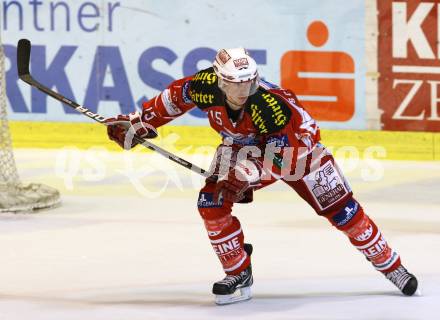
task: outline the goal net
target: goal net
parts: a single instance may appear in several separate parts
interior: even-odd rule
[[[21,183],[17,170],[13,152],[11,138],[7,116],[6,101],[6,88],[5,69],[4,52],[2,43],[0,37],[0,212],[25,212],[50,207],[59,203],[60,197],[58,190],[42,184],[34,183],[25,184]]]

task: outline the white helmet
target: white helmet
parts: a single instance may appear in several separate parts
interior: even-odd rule
[[[213,63],[214,70],[218,78],[218,86],[226,95],[236,98],[242,98],[247,97],[253,94],[257,91],[259,78],[258,75],[257,65],[255,61],[244,48],[234,48],[230,49],[221,49],[217,54]]]

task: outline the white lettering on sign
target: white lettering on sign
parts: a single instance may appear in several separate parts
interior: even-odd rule
[[[405,97],[401,102],[391,118],[401,120],[421,120],[425,119],[425,110],[421,111],[421,113],[417,115],[404,115],[404,114],[410,105],[413,99],[418,92],[421,87],[425,83],[429,84],[430,88],[431,95],[430,104],[430,116],[426,119],[434,121],[440,121],[440,117],[438,111],[438,103],[440,102],[440,98],[438,95],[438,86],[440,83],[440,81],[430,81],[416,80],[398,79],[394,79],[393,84],[393,90],[400,84],[412,84],[412,86]]]
[[[392,2],[392,21],[393,25],[392,32],[392,38],[393,58],[408,58],[408,42],[412,42],[414,48],[419,58],[426,59],[435,59],[435,55],[421,26],[428,15],[434,6],[434,3],[427,3],[421,2],[411,16],[407,20],[407,3],[401,2]]]
[[[440,101],[440,99],[438,95],[438,86],[440,83],[440,81],[426,81],[430,84],[431,94],[431,116],[427,119],[431,120],[440,121],[440,118],[438,114],[438,104]]]
[[[395,89],[397,85],[402,84],[413,84],[413,85],[406,96],[402,101],[392,117],[393,119],[406,120],[424,120],[425,109],[419,115],[415,116],[407,116],[403,115],[403,114],[407,108],[421,86],[422,86],[423,82],[422,80],[412,80],[394,79],[393,85],[393,89]]]

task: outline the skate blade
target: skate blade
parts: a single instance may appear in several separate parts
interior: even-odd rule
[[[419,289],[418,288],[414,294],[414,296],[421,297],[422,295],[422,291]]]
[[[215,298],[215,303],[218,305],[226,305],[236,303],[242,301],[250,300],[252,298],[251,289],[250,287],[243,287],[245,288],[241,288],[234,293],[235,294],[225,295],[216,295]]]

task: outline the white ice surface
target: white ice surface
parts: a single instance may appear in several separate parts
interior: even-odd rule
[[[134,152],[134,170],[145,170],[141,185],[150,192],[160,190],[169,177],[164,172],[176,174],[160,196],[149,198],[145,189],[140,193],[124,174],[129,169],[122,153],[37,150],[18,150],[16,156],[23,180],[47,183],[60,189],[64,196],[61,207],[32,214],[0,214],[0,319],[62,320],[215,319],[436,319],[440,313],[440,162],[380,162],[385,174],[379,181],[367,182],[361,176],[368,164],[361,162],[352,170],[344,165],[356,195],[369,215],[374,218],[392,247],[401,254],[404,265],[418,276],[423,295],[419,297],[404,297],[355,250],[344,236],[316,214],[281,182],[256,193],[254,204],[237,206],[234,211],[241,221],[247,240],[254,245],[253,268],[255,281],[252,301],[221,307],[215,306],[210,290],[213,282],[224,276],[211,248],[196,208],[197,190],[202,181],[184,169],[176,169],[176,165],[153,155]],[[189,157],[203,167],[207,167],[206,160]],[[66,171],[76,174],[72,181],[66,178]]]

